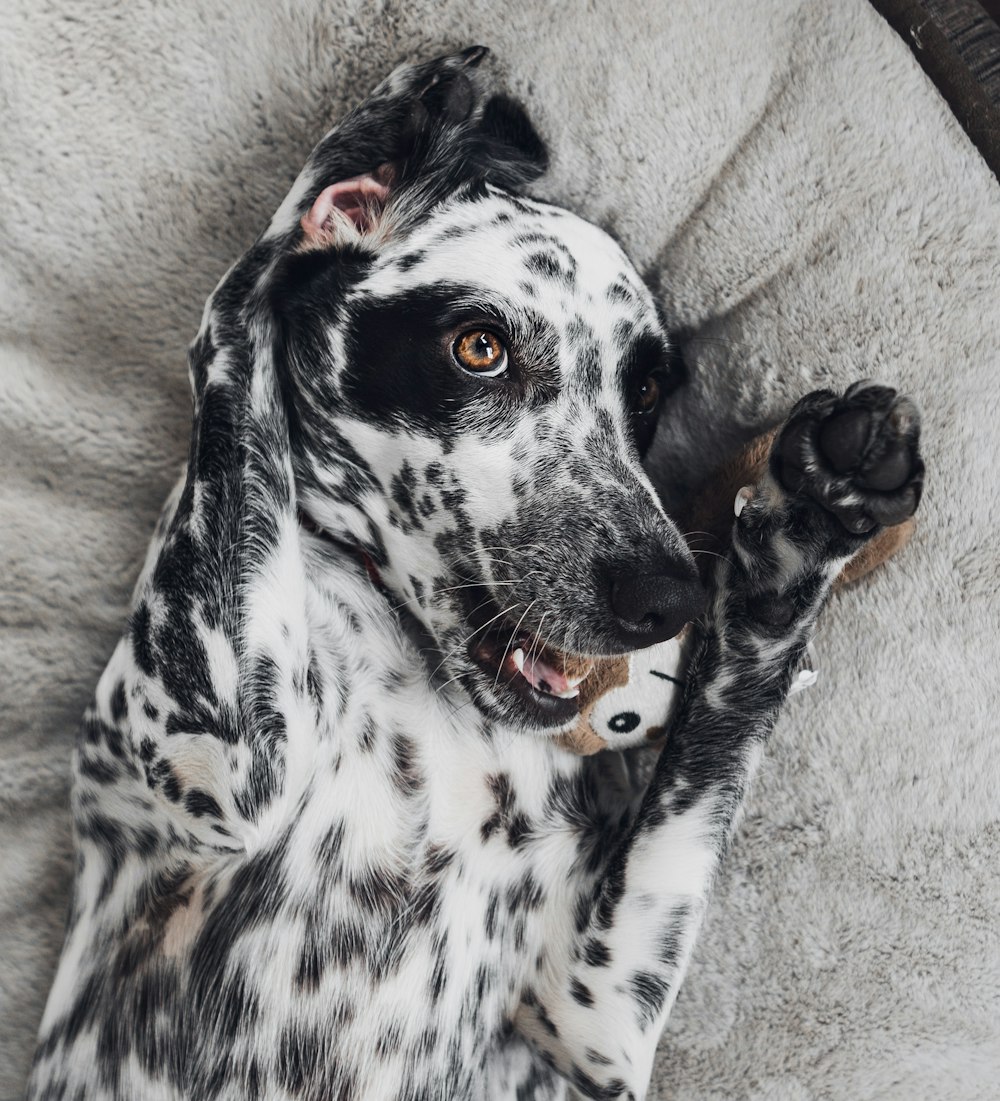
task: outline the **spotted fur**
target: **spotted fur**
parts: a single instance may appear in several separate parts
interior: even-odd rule
[[[482,602],[579,654],[624,653],[636,642],[608,607],[608,583],[673,566],[680,588],[691,557],[644,475],[639,454],[652,428],[630,403],[636,381],[657,372],[667,390],[671,359],[654,303],[617,245],[578,217],[516,193],[544,168],[544,149],[518,106],[482,93],[476,50],[396,72],[320,143],[270,225],[214,290],[189,358],[196,407],[187,473],[165,510],[137,586],[128,626],[99,684],[76,747],[73,802],[78,862],[65,946],[42,1026],[29,1099],[424,1100],[563,1098],[569,1082],[590,1098],[640,1098],[744,791],[833,577],[866,539],[874,499],[880,524],[916,508],[920,479],[915,412],[888,390],[814,396],[796,411],[764,481],[736,524],[733,552],[716,576],[684,696],[648,787],[633,789],[615,757],[577,758],[556,743],[576,717],[491,682],[468,647]],[[391,196],[374,232],[303,249],[303,218],[325,186],[388,165]],[[440,333],[486,321],[506,332],[514,363],[502,382],[465,377],[442,349]],[[872,428],[843,467],[830,468],[823,427],[860,407]],[[888,457],[907,466],[900,486],[874,491],[863,483]]]

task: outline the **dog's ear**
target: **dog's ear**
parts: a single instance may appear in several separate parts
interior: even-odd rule
[[[390,193],[391,168],[384,164],[374,173],[367,173],[329,185],[322,190],[300,222],[306,249],[335,247],[361,241],[366,237],[375,239],[383,227],[383,217]]]
[[[486,78],[476,70],[488,52],[484,47],[475,47],[419,65],[400,66],[317,145],[288,198],[275,216],[267,236],[291,232],[306,249],[349,243],[374,243],[390,234],[403,233],[438,203],[463,186],[488,183],[511,190],[519,189],[543,173],[549,164],[546,148],[523,108],[509,97],[489,94]]]
[[[523,107],[513,99],[500,94],[492,96],[479,107],[473,86],[473,95],[462,99],[469,104],[469,114],[463,119],[442,123],[429,119],[424,143],[417,142],[415,153],[404,165],[404,176],[438,178],[438,186],[450,191],[463,184],[481,180],[509,190],[519,190],[545,172],[548,166],[547,149]]]

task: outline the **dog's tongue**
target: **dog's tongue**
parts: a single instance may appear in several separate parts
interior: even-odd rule
[[[519,672],[538,691],[564,699],[575,698],[579,693],[579,685],[593,667],[589,662],[579,670],[556,669],[543,655],[528,656],[522,648],[513,650],[512,659]]]

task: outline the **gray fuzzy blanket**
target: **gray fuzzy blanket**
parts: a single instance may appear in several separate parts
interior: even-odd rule
[[[650,275],[680,332],[695,383],[674,407],[656,456],[663,483],[681,486],[703,472],[727,445],[776,420],[803,390],[874,375],[910,390],[924,408],[928,483],[916,542],[874,579],[834,600],[817,639],[820,684],[792,700],[774,740],[660,1053],[652,1097],[689,1101],[996,1099],[1000,1066],[1000,810],[997,426],[1000,421],[1000,189],[904,46],[862,0],[631,0],[558,3],[476,0],[305,0],[290,2],[11,0],[0,8],[0,731],[0,1099],[18,1097],[61,938],[71,866],[67,793],[73,731],[117,635],[154,516],[185,455],[190,408],[183,353],[213,282],[263,225],[325,124],[396,61],[478,41],[492,45],[509,86],[529,104],[554,151],[554,169],[536,190],[608,226]]]

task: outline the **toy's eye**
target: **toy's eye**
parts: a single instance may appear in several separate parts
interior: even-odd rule
[[[641,720],[639,714],[629,711],[616,714],[608,722],[608,726],[610,730],[616,733],[628,733],[637,728]]]
[[[453,354],[457,362],[464,370],[482,377],[495,377],[500,375],[507,369],[508,361],[507,349],[501,339],[493,332],[483,329],[474,329],[463,333],[456,339],[452,347]]]
[[[660,404],[661,392],[659,381],[655,375],[651,374],[643,379],[635,389],[633,399],[633,410],[640,415],[647,416],[655,412]]]

